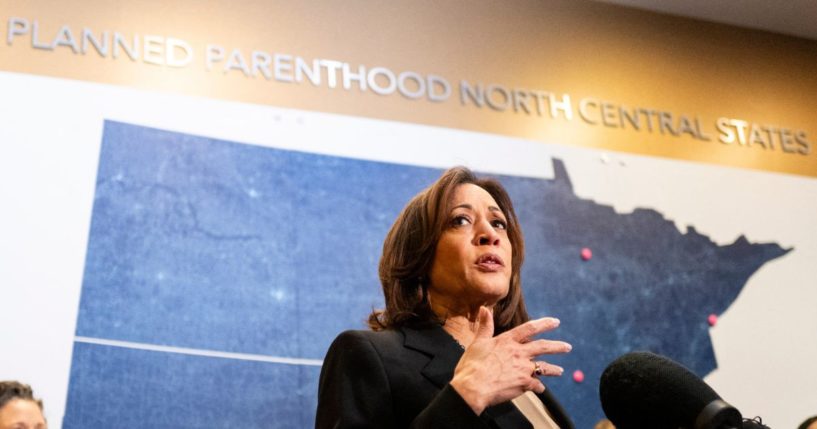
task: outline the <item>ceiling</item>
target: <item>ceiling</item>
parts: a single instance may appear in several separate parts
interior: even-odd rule
[[[817,0],[651,0],[595,0],[602,2],[652,11],[660,13],[682,16],[743,27],[768,31],[781,34],[817,40]]]

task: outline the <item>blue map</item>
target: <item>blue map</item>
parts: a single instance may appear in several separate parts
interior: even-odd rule
[[[108,121],[104,129],[76,335],[81,339],[74,343],[67,407],[62,427],[171,428],[306,428],[313,427],[319,365],[260,361],[131,348],[101,343],[108,341],[294,359],[321,360],[334,336],[346,329],[362,329],[370,310],[384,306],[376,269],[384,236],[406,201],[441,175],[441,170],[267,148]],[[521,221],[526,242],[523,288],[531,317],[557,316],[563,326],[547,337],[572,342],[574,352],[550,360],[567,368],[565,377],[545,381],[573,417],[578,428],[590,428],[603,417],[598,398],[598,380],[606,364],[631,350],[650,350],[678,360],[703,377],[716,367],[706,316],[722,314],[736,298],[752,274],[765,263],[789,252],[774,243],[750,243],[744,236],[723,247],[692,228],[681,234],[672,222],[653,209],[639,209],[625,215],[574,194],[565,164],[554,158],[555,177],[550,180],[510,176],[496,177],[508,188]],[[581,369],[586,379],[578,384],[569,374]],[[592,249],[592,258],[586,261],[579,256],[583,248]]]

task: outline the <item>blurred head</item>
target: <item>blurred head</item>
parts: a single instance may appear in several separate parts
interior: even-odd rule
[[[43,413],[43,406],[41,401],[33,397],[33,393],[30,386],[14,381],[4,381],[0,383],[0,429],[45,429],[47,426]]]
[[[593,429],[615,429],[615,427],[612,423],[612,422],[606,419],[601,420],[595,424]]]
[[[798,426],[798,429],[817,429],[817,416],[815,416],[805,420],[805,421]]]
[[[397,218],[385,239],[379,269],[386,305],[384,310],[374,311],[369,318],[369,325],[376,330],[444,322],[446,315],[433,312],[431,301],[463,300],[470,304],[493,304],[496,333],[502,332],[528,320],[521,291],[520,272],[524,256],[524,245],[521,230],[509,196],[503,187],[494,179],[479,179],[467,168],[457,167],[448,170],[432,185],[412,198]]]

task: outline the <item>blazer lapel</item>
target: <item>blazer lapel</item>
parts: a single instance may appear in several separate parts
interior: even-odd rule
[[[429,361],[421,372],[430,381],[439,388],[443,388],[453,377],[453,373],[457,363],[463,354],[463,350],[455,340],[437,324],[427,328],[418,329],[402,327],[405,337],[405,347],[419,351],[429,356]]]

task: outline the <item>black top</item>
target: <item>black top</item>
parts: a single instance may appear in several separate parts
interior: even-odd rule
[[[439,325],[424,329],[403,328],[378,332],[368,331],[347,331],[340,334],[331,345],[323,364],[320,379],[316,428],[500,428],[504,429],[531,428],[531,424],[510,401],[488,408],[478,417],[449,383],[463,350]],[[561,429],[573,429],[572,421],[547,389],[543,394],[537,394]]]

